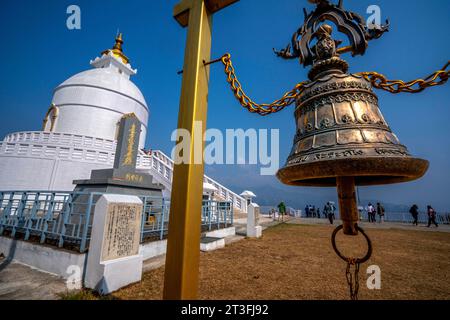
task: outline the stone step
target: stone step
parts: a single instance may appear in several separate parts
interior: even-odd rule
[[[144,272],[160,268],[161,267],[165,264],[166,255],[164,254],[143,261],[143,272]]]
[[[200,250],[203,251],[211,251],[219,249],[225,247],[225,239],[223,238],[209,237],[202,237],[200,241]]]

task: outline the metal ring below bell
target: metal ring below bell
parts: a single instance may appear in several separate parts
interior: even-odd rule
[[[372,244],[370,239],[363,229],[357,225],[356,226],[357,230],[364,236],[368,244],[368,250],[366,254],[363,258],[358,258],[354,260],[358,263],[363,263],[365,262],[371,257],[372,253]],[[349,263],[350,259],[350,258],[345,257],[337,248],[336,243],[336,236],[338,232],[342,229],[343,229],[343,225],[340,225],[333,231],[331,239],[333,248],[337,255],[343,260]]]

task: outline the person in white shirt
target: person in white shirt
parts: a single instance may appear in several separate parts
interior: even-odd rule
[[[374,206],[370,203],[368,205],[368,218],[369,222],[375,222],[375,210]]]

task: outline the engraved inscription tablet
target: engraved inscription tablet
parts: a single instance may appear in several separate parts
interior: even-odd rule
[[[254,209],[254,213],[255,217],[254,215],[255,222],[255,226],[258,226],[259,225],[260,211],[260,207],[255,207]]]
[[[120,203],[112,203],[108,205],[106,218],[105,221],[105,231],[103,237],[103,241],[101,261],[106,261],[134,255],[137,255],[139,251],[140,232],[142,213],[142,206],[138,204]]]

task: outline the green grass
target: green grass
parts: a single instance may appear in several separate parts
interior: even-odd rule
[[[83,290],[72,291],[59,294],[61,300],[117,300],[117,298],[113,297],[114,296],[108,295],[102,296],[95,292],[91,290],[87,289],[81,289]]]

